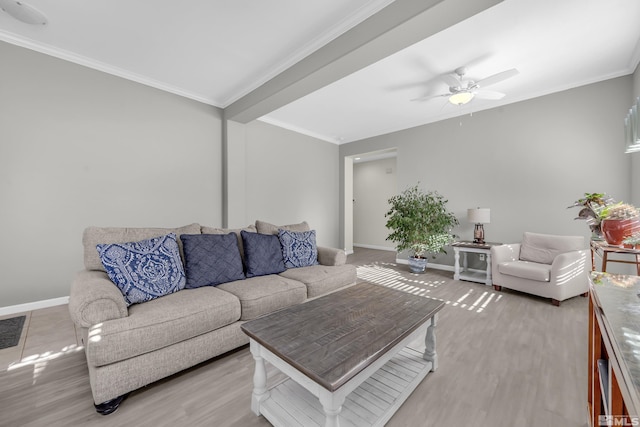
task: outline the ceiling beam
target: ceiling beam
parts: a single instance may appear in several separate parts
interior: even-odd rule
[[[254,90],[226,107],[224,111],[224,118],[242,123],[248,123],[348,75],[437,33],[503,1],[498,0],[397,0],[386,7]]]

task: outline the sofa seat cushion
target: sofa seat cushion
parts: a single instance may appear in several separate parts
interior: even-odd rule
[[[356,266],[349,264],[342,264],[344,265],[332,266],[316,265],[289,269],[281,273],[280,276],[295,280],[304,283],[307,288],[307,298],[313,298],[328,293],[345,286],[356,282]]]
[[[211,331],[238,321],[241,313],[240,301],[233,295],[214,287],[204,287],[195,289],[187,289],[147,302],[130,306],[128,317],[96,324],[89,328],[86,346],[87,359],[92,366],[102,366],[160,349]]]
[[[218,288],[228,292],[234,295],[240,300],[241,308],[241,320],[249,320],[254,319],[262,315],[303,302],[307,296],[307,290],[304,284],[278,275],[255,276],[241,281],[231,282],[219,285]]]
[[[500,273],[526,279],[543,282],[549,282],[550,276],[551,265],[547,264],[536,263],[525,261],[512,261],[498,264],[498,269]]]

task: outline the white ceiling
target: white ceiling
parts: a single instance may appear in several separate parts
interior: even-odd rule
[[[496,6],[268,114],[262,120],[337,143],[348,142],[461,115],[632,73],[640,60],[640,0],[506,0]],[[333,0],[311,1],[287,0],[193,0],[186,2],[170,2],[166,0],[48,0],[25,0],[48,17],[47,26],[31,26],[18,21],[0,11],[0,39],[223,108],[235,101],[392,2],[388,0]],[[518,68],[520,74],[489,88],[508,94],[500,101],[473,100],[469,105],[459,107],[448,104],[445,97],[416,103],[410,99],[446,92],[448,86],[437,77],[462,65],[468,66],[467,78],[478,80],[509,68]]]

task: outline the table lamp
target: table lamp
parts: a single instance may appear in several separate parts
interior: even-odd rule
[[[490,223],[490,208],[476,208],[468,209],[467,213],[468,221],[475,224],[474,234],[474,238],[473,242],[479,244],[484,244],[484,231],[483,224],[487,224]]]

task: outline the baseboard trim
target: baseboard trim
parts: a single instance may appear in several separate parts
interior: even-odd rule
[[[0,316],[4,316],[14,314],[26,312],[34,310],[56,306],[61,305],[68,304],[69,298],[68,296],[63,297],[46,300],[39,301],[4,307],[0,307]]]
[[[428,261],[427,264],[427,268],[431,268],[436,269],[448,271],[454,271],[454,266],[439,264]],[[408,265],[408,260],[406,259],[402,259],[396,258],[396,263]]]
[[[373,245],[355,243],[354,242],[353,246],[368,249],[380,250],[387,251],[391,251],[395,252],[397,250],[393,247],[389,247]]]

